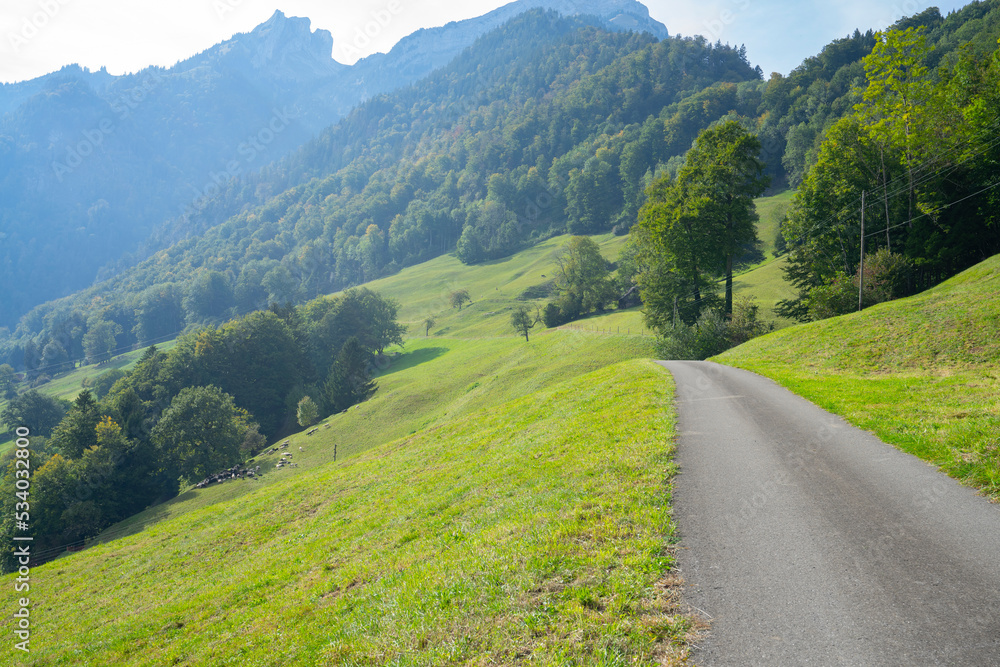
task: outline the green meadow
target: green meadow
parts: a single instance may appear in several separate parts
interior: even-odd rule
[[[32,665],[271,665],[496,664],[528,659],[539,664],[653,664],[682,659],[696,623],[678,611],[670,545],[674,532],[669,506],[674,426],[670,375],[647,360],[603,364],[590,360],[610,338],[592,337],[574,352],[598,370],[510,372],[478,392],[494,396],[477,406],[475,395],[464,401],[453,387],[436,421],[399,438],[413,423],[382,424],[375,402],[406,392],[404,380],[390,381],[425,366],[425,376],[488,351],[518,366],[520,350],[490,350],[486,341],[407,366],[404,358],[373,401],[331,419],[314,436],[298,435],[289,449],[301,467],[267,473],[263,482],[237,481],[204,490],[186,490],[168,509],[156,508],[134,521],[134,534],[117,527],[118,537],[35,569]],[[331,445],[347,442],[359,422],[384,438],[380,444],[347,446],[334,463]],[[559,332],[529,356],[556,353],[570,334]],[[481,387],[466,385],[466,395]]]

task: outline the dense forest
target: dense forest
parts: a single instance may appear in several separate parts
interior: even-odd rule
[[[405,328],[396,321],[397,303],[365,288],[356,288],[336,297],[321,297],[297,308],[278,306],[184,335],[168,353],[150,346],[132,371],[108,371],[70,404],[30,390],[10,399],[0,416],[4,421],[29,428],[32,434],[32,524],[39,553],[93,536],[108,526],[178,492],[180,481],[191,484],[247,460],[280,433],[344,410],[370,396],[377,388],[371,376],[385,363],[384,348],[401,342]],[[0,532],[8,536],[14,533],[14,465],[5,466],[3,514]],[[304,419],[302,405],[311,406],[312,414]]]
[[[0,360],[35,379],[66,367],[70,360],[92,359],[277,303],[300,303],[453,250],[467,264],[497,258],[556,233],[627,232],[635,221],[649,185],[665,174],[675,176],[699,131],[733,119],[758,137],[766,173],[773,187],[799,186],[803,194],[778,243],[792,250],[793,281],[806,293],[856,269],[858,252],[852,248],[848,203],[860,198],[860,186],[836,202],[808,198],[829,189],[818,181],[839,154],[837,132],[850,134],[852,118],[889,127],[857,110],[870,88],[866,59],[881,41],[871,30],[836,40],[788,75],[763,76],[749,64],[744,50],[691,38],[656,39],[646,34],[609,32],[587,21],[534,10],[483,36],[451,64],[405,90],[373,98],[290,157],[254,175],[231,181],[190,216],[191,238],[158,253],[142,264],[73,297],[34,308],[0,343]],[[976,2],[944,18],[935,8],[897,23],[896,31],[921,30],[924,79],[967,116],[989,101],[986,89],[1000,22],[1000,2]],[[876,208],[876,187],[907,178],[905,214],[930,211],[929,195],[951,201],[952,182],[918,181],[917,169],[937,140],[911,134],[901,159],[896,133],[885,130],[875,172],[869,163],[869,225],[900,224],[894,191]],[[952,236],[927,229],[927,253],[939,256],[909,278],[910,289],[934,281],[974,260],[970,252],[952,261]],[[818,251],[812,228],[836,210],[848,217]],[[786,305],[785,314],[809,318],[809,307],[801,300]],[[973,153],[979,139],[965,132],[942,138],[962,142]],[[953,192],[972,194],[972,181]],[[974,168],[981,175],[988,159]]]

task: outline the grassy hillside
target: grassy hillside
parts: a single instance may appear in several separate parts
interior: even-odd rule
[[[761,373],[893,444],[924,459],[993,496],[1000,498],[1000,355],[1000,300],[1000,256],[996,256],[917,296],[868,308],[864,312],[780,330],[722,354],[716,360]]]
[[[734,277],[734,297],[739,298],[746,295],[754,295],[761,309],[760,314],[766,319],[774,322],[777,327],[781,328],[791,325],[794,321],[779,317],[772,311],[779,301],[796,297],[796,290],[785,281],[781,270],[785,263],[785,258],[774,258],[775,241],[782,221],[790,209],[794,190],[788,190],[774,195],[755,199],[759,220],[757,227],[757,233],[761,241],[765,260],[756,266],[739,274]]]
[[[407,268],[395,275],[368,283],[373,289],[401,300],[400,319],[409,325],[411,336],[423,336],[425,332],[423,322],[428,316],[437,321],[430,334],[435,337],[510,336],[509,314],[518,303],[543,305],[555,295],[553,282],[558,272],[557,258],[570,237],[563,234],[507,258],[472,266],[463,265],[454,255],[442,256],[419,265]],[[776,260],[771,256],[779,223],[787,212],[793,191],[756,199],[760,219],[758,234],[763,241],[765,254],[769,259],[736,277],[733,288],[737,297],[749,294],[756,296],[764,317],[774,320],[778,326],[788,326],[791,322],[774,316],[772,310],[779,300],[795,297],[795,291],[784,281],[781,271],[783,260]],[[642,316],[641,307],[587,317],[569,324],[563,328],[579,331],[650,335]],[[594,237],[608,261],[615,261],[628,239],[608,234]],[[460,312],[449,305],[448,296],[457,289],[468,289],[473,301]]]
[[[47,395],[73,401],[83,388],[86,381],[92,381],[102,374],[113,369],[130,370],[145,353],[146,347],[122,354],[105,364],[81,366],[70,372],[56,377],[41,387],[40,391]],[[176,343],[175,339],[155,344],[158,350],[167,351],[173,348]]]
[[[759,198],[755,200],[759,221],[757,226],[758,236],[763,244],[763,252],[767,258],[772,257],[775,247],[775,243],[781,222],[790,210],[795,190],[789,189],[774,195]]]
[[[410,325],[410,335],[423,336],[425,332],[423,321],[428,315],[438,322],[431,330],[433,336],[459,337],[506,336],[512,333],[509,321],[511,311],[518,303],[543,304],[555,295],[553,284],[558,271],[557,258],[570,237],[563,235],[548,240],[509,257],[471,266],[464,265],[453,255],[446,255],[403,270],[396,274],[367,284],[371,288],[401,302],[400,320]],[[594,237],[608,261],[615,261],[628,238],[608,234]],[[473,301],[460,311],[451,307],[448,296],[457,289],[467,289]]]
[[[509,319],[511,310],[521,303],[543,306],[554,294],[553,282],[558,270],[556,259],[570,237],[565,235],[553,238],[510,257],[473,266],[464,265],[453,255],[444,255],[367,285],[401,302],[400,319],[409,326],[409,337],[424,338],[424,319],[430,316],[437,322],[430,332],[432,339],[456,338],[508,337],[512,335]],[[738,276],[733,284],[737,295],[750,294],[757,296],[764,317],[774,319],[780,327],[789,323],[773,317],[771,310],[777,301],[792,295],[792,291],[782,279],[779,262],[772,261]],[[641,307],[587,317],[562,327],[573,332],[649,336],[653,334],[645,325]],[[71,400],[83,389],[83,382],[113,368],[129,369],[143,355],[143,349],[118,356],[112,363],[102,366],[85,366],[58,376],[38,389],[44,394]],[[776,227],[782,204],[790,195],[785,193],[756,200],[761,216],[760,236],[766,238],[769,227]],[[615,261],[628,239],[608,234],[594,237],[608,261]],[[474,300],[460,311],[451,307],[447,297],[456,289],[467,289]],[[11,441],[0,442],[0,455],[11,447]],[[170,349],[175,341],[157,344],[162,351]]]
[[[413,340],[393,358],[391,366],[378,376],[379,390],[372,399],[324,421],[312,437],[303,432],[291,436],[289,450],[302,470],[333,463],[335,450],[339,460],[356,455],[371,448],[509,400],[513,400],[558,383],[627,359],[653,357],[652,339],[556,332],[534,337],[529,344],[518,338]],[[140,530],[156,522],[218,502],[231,500],[253,489],[250,485],[228,484],[187,492],[110,528],[100,539],[115,538]],[[280,454],[258,456],[255,462],[268,472],[259,484],[268,485],[296,473],[291,470],[272,471]]]
[[[690,619],[677,615],[672,603],[669,499],[673,422],[669,376],[647,360],[610,366],[525,396],[445,421],[338,462],[278,474],[238,500],[222,501],[164,520],[135,535],[93,548],[34,570],[36,612],[30,664],[383,665],[497,664],[529,659],[540,664],[659,664],[692,628]],[[0,596],[10,608],[14,588],[5,581]],[[329,448],[321,430],[311,449]]]

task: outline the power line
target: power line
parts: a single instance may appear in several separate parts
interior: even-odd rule
[[[139,345],[139,349],[160,343],[172,340],[182,334],[185,330],[180,330],[175,332],[158,337],[146,342],[139,344],[128,345],[117,348],[109,352],[112,357],[129,352],[136,351],[136,345]],[[85,356],[68,359],[64,362],[34,368],[27,372],[40,372],[52,369],[57,369],[67,364],[86,361],[89,358]]]
[[[967,156],[957,163],[947,165],[933,172],[925,174],[919,179],[913,182],[912,187],[914,188],[946,173],[952,173],[962,165],[994,148],[995,146],[1000,145],[1000,137],[987,144],[980,150]],[[911,185],[907,182],[905,186],[889,192],[883,196],[893,197],[904,192],[909,191]],[[885,186],[890,185],[904,176],[900,176]],[[872,204],[874,207],[878,204]]]
[[[885,229],[865,235],[870,236],[876,234],[880,234],[895,228],[912,223],[917,220],[933,215],[953,206],[1000,186],[1000,182],[997,182],[963,198],[944,205],[930,212],[927,212],[891,226]]]
[[[881,234],[951,207],[994,188],[1000,186],[1000,182],[997,182],[972,194],[940,207],[934,211],[916,216],[906,221],[869,233],[864,234],[864,238]],[[853,212],[857,204],[863,205],[864,197],[858,197],[850,203],[845,205],[834,214],[816,223],[796,238],[792,243],[802,243],[818,228],[841,218],[842,214]],[[783,259],[783,257],[776,257],[771,260],[740,273],[732,275],[734,279],[764,268]],[[966,162],[984,153],[995,145],[1000,144],[1000,137],[983,150],[973,154],[956,164],[948,167],[952,171]],[[706,287],[711,286],[720,286],[725,280],[725,276],[706,283]],[[681,298],[689,299],[695,295],[696,290],[691,290]],[[704,297],[700,297],[693,302],[698,303],[704,301]],[[941,169],[934,173],[939,174],[948,169]],[[877,202],[867,206],[878,206]],[[828,256],[827,260],[833,262],[832,258]],[[1000,121],[994,125],[1000,126]],[[904,191],[900,190],[896,193]]]

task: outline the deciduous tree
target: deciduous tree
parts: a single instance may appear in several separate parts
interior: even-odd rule
[[[0,415],[0,419],[12,430],[21,426],[29,428],[33,435],[49,437],[65,415],[70,405],[68,401],[52,398],[41,394],[35,390],[29,390],[10,400]]]
[[[693,324],[705,307],[714,304],[713,283],[709,276],[721,263],[720,248],[713,241],[710,226],[699,223],[686,188],[666,175],[651,186],[647,193],[647,201],[640,211],[639,222],[633,231],[642,269],[636,277],[646,309],[643,315],[652,328],[661,331],[673,325],[677,313],[685,323]]]
[[[541,318],[532,315],[531,310],[526,306],[522,305],[515,308],[511,316],[511,325],[519,334],[524,336],[527,342],[529,339],[529,332]]]
[[[460,311],[465,303],[471,302],[471,298],[467,289],[459,289],[451,292],[449,299],[452,307],[456,308]]]
[[[297,404],[297,421],[302,428],[307,428],[317,421],[319,414],[319,409],[315,402],[308,396],[304,396]]]
[[[744,245],[757,242],[756,225],[757,217],[754,199],[762,194],[770,181],[764,174],[765,165],[760,158],[761,144],[758,138],[748,132],[736,121],[728,121],[700,134],[678,175],[678,182],[690,214],[696,217],[697,225],[706,227],[711,241],[723,258],[725,281],[725,316],[731,316],[733,303],[732,280],[734,262]]]
[[[251,424],[248,415],[237,408],[232,397],[217,387],[209,385],[204,387],[193,387],[182,390],[173,400],[152,432],[152,437],[163,456],[179,474],[189,482],[194,482],[239,462],[240,458],[240,447]]]
[[[592,239],[582,236],[574,236],[568,242],[558,260],[559,272],[556,283],[561,293],[559,301],[560,307],[567,319],[571,319],[582,313],[588,313],[594,310],[602,311],[616,297],[616,289],[610,278],[608,263],[601,254],[599,246]],[[568,310],[576,310],[571,314]]]
[[[102,363],[110,360],[116,347],[116,336],[122,333],[122,327],[116,323],[100,319],[92,319],[88,324],[88,330],[83,339],[84,352],[90,363]]]
[[[80,458],[84,451],[97,445],[97,436],[96,429],[101,417],[99,406],[89,390],[83,390],[74,401],[72,407],[54,430],[52,437],[52,443],[64,457],[72,459]]]
[[[340,412],[369,398],[377,390],[377,383],[372,379],[370,362],[371,356],[356,337],[351,337],[342,347],[331,369],[325,388],[327,399],[334,412]]]
[[[0,364],[0,399],[8,400],[16,396],[16,377],[13,367],[8,364]]]

